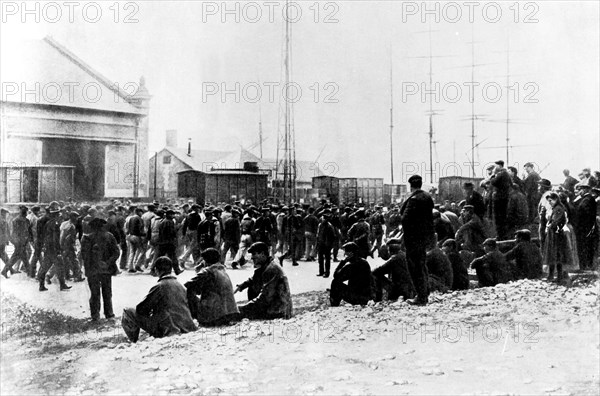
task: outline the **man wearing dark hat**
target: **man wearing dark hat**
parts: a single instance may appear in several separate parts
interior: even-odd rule
[[[108,223],[103,219],[99,218],[93,218],[89,224],[91,233],[83,237],[81,243],[82,258],[91,294],[89,302],[90,306],[91,317],[93,321],[98,321],[100,314],[100,296],[102,295],[104,314],[107,319],[114,318],[112,302],[112,276],[116,275],[118,271],[117,261],[120,253],[118,245],[116,240],[112,234],[104,230],[104,226]]]
[[[371,233],[370,225],[365,221],[366,214],[365,210],[361,207],[354,215],[358,221],[352,225],[348,231],[348,241],[353,242],[358,246],[358,250],[357,255],[365,260],[371,253],[371,247],[370,243]]]
[[[263,207],[261,210],[261,215],[256,219],[255,224],[254,234],[257,241],[263,242],[270,246],[271,242],[270,238],[271,238],[273,231],[273,224],[270,218],[270,209],[267,207]]]
[[[224,265],[226,263],[227,255],[230,251],[232,259],[235,259],[238,251],[241,240],[240,216],[240,212],[236,209],[232,209],[230,213],[231,215],[225,220],[224,225],[223,233],[222,234],[224,243],[221,257],[221,261]]]
[[[304,226],[302,217],[297,212],[298,208],[295,205],[290,208],[290,214],[284,219],[283,228],[288,249],[283,255],[278,258],[281,266],[283,265],[283,260],[286,258],[291,257],[293,267],[298,265],[297,261],[302,257],[302,246],[304,235]]]
[[[38,205],[31,207],[31,213],[27,217],[30,223],[32,232],[33,238],[31,242],[31,248],[29,248],[33,250],[33,256],[32,256],[29,268],[28,275],[31,278],[35,278],[37,268],[37,264],[40,258],[39,256],[40,252],[36,249],[38,237],[37,232],[37,225],[39,218],[41,209]],[[30,256],[30,252],[28,250],[28,256]]]
[[[7,277],[7,272],[16,273],[21,271],[12,268],[20,260],[22,261],[26,269],[29,270],[29,258],[27,252],[27,244],[34,239],[29,221],[26,216],[29,209],[25,206],[19,206],[20,214],[12,220],[12,231],[10,240],[14,247],[14,251],[7,266],[2,271],[3,276]]]
[[[384,231],[385,220],[382,211],[382,205],[375,205],[375,212],[370,216],[369,221],[371,234],[370,237],[372,246],[371,255],[374,251],[378,251],[381,247]]]
[[[371,282],[371,270],[367,261],[358,255],[360,250],[357,244],[353,242],[347,242],[343,247],[345,253],[345,257],[339,264],[334,272],[330,290],[330,302],[332,307],[339,306],[342,300],[354,305],[366,305],[372,297]]]
[[[188,240],[187,248],[180,260],[183,267],[188,260],[191,255],[194,262],[200,260],[200,250],[198,246],[197,228],[202,220],[202,218],[199,212],[201,208],[198,204],[192,204],[189,212],[183,222],[182,227],[182,234]]]
[[[482,244],[485,240],[487,236],[486,235],[485,229],[481,220],[474,212],[474,207],[471,205],[464,205],[461,217],[464,225],[460,227],[454,238],[457,244],[458,250],[466,250],[474,253],[476,257],[480,257],[485,253],[482,248]]]
[[[463,184],[463,188],[465,195],[465,205],[472,205],[474,209],[474,213],[482,220],[484,219],[486,209],[484,199],[480,193],[474,189],[474,184],[471,182],[467,182]]]
[[[183,333],[187,333],[197,330],[190,312],[186,289],[171,273],[173,264],[168,257],[159,257],[155,263],[155,268],[159,278],[157,284],[151,288],[146,297],[134,308],[125,308],[122,317],[122,326],[130,341],[137,342],[141,328],[155,338],[160,338]]]
[[[538,192],[538,183],[541,179],[538,173],[534,170],[534,166],[530,161],[523,166],[527,174],[527,175],[523,181],[523,186],[524,192],[527,198],[528,205],[529,223],[532,223],[537,218],[538,214],[537,208],[540,200],[540,196]]]
[[[542,255],[540,249],[535,243],[531,241],[531,232],[527,229],[522,229],[515,232],[516,243],[515,247],[505,254],[506,261],[510,261],[514,260],[515,264],[513,276],[514,279],[520,279],[524,278],[531,279],[538,279],[542,277]]]
[[[335,228],[330,222],[331,212],[328,208],[321,212],[321,220],[317,228],[316,237],[316,248],[318,257],[319,271],[318,276],[323,276],[324,278],[328,278],[330,274],[331,251],[335,242],[337,235]]]
[[[471,268],[475,269],[477,274],[480,287],[494,286],[499,283],[505,283],[511,280],[511,272],[508,264],[503,254],[498,251],[496,241],[497,240],[489,238],[484,241],[483,246],[485,251],[485,255],[474,260],[471,264]]]
[[[201,251],[203,251],[209,248],[213,248],[220,249],[216,242],[217,238],[218,222],[213,216],[214,211],[214,207],[210,206],[204,210],[205,219],[200,222],[197,229],[198,231],[197,235],[198,239],[198,246]]]
[[[266,244],[262,242],[256,242],[249,249],[255,269],[253,276],[246,281],[238,285],[234,291],[236,293],[248,288],[248,303],[239,306],[240,315],[242,318],[257,319],[268,319],[281,318],[288,319],[292,317],[292,300],[287,277],[281,267],[276,265],[273,259],[269,254],[270,247]]]
[[[428,273],[426,263],[426,250],[434,241],[433,211],[434,205],[433,201],[429,194],[422,190],[422,178],[418,174],[410,177],[408,181],[410,185],[411,194],[403,204],[400,210],[404,235],[404,239],[409,269],[413,283],[417,293],[417,297],[413,300],[409,300],[409,303],[417,305],[427,305],[429,292],[428,285]]]
[[[7,220],[7,216],[9,212],[4,208],[0,208],[0,259],[4,262],[5,266],[2,272],[6,278],[7,270],[10,261],[6,252],[6,247],[9,243],[10,236],[9,227]],[[6,272],[4,271],[6,268]]]
[[[598,231],[596,224],[597,203],[592,193],[592,190],[587,179],[577,185],[578,197],[576,204],[576,215],[577,221],[574,225],[580,268],[585,270],[593,268],[593,260],[597,242]]]
[[[415,292],[411,279],[405,253],[402,251],[400,242],[396,239],[397,243],[392,243],[388,241],[386,245],[391,256],[385,263],[372,270],[372,274],[376,280],[375,285],[375,302],[382,301],[384,288],[387,292],[388,299],[394,301],[401,297],[405,300],[413,297]]]
[[[39,291],[47,291],[44,285],[46,275],[52,266],[55,266],[59,280],[61,292],[72,288],[65,283],[65,270],[60,250],[60,208],[57,201],[52,201],[48,208],[49,217],[47,222],[43,223],[43,239],[42,243],[43,249],[43,258],[41,267],[38,273]]]
[[[75,282],[80,282],[84,280],[82,276],[81,267],[76,254],[76,247],[77,231],[76,227],[79,215],[78,212],[73,211],[69,213],[69,219],[61,223],[60,228],[60,243],[63,261],[65,267],[67,271],[70,270],[73,272],[73,277]]]
[[[239,312],[234,296],[232,283],[227,273],[224,265],[219,262],[220,258],[219,252],[213,248],[209,248],[201,253],[203,259],[207,266],[201,269],[195,277],[183,285],[186,287],[188,300],[192,317],[197,319],[200,324],[207,326],[214,326],[227,324],[238,316]],[[226,222],[236,215],[232,212],[232,216]]]
[[[500,160],[495,162],[496,166],[493,174],[490,180],[490,184],[493,188],[492,197],[492,205],[497,236],[499,240],[505,240],[509,238],[508,232],[507,213],[510,190],[512,183],[511,179],[507,171],[504,167],[504,161]]]
[[[174,219],[175,211],[169,208],[165,213],[165,218],[158,226],[159,237],[156,245],[157,253],[157,257],[161,257],[165,256],[168,257],[173,265],[173,270],[177,276],[182,272],[183,272],[178,263],[176,255],[177,243],[177,232]]]

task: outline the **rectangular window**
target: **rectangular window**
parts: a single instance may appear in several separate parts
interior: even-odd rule
[[[167,155],[163,156],[163,164],[170,164],[171,162],[171,155]]]

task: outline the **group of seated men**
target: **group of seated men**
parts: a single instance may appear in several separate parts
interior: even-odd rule
[[[161,257],[156,260],[155,269],[159,277],[157,284],[151,289],[146,297],[134,308],[126,308],[123,313],[122,324],[125,333],[132,342],[137,342],[141,328],[156,338],[182,333],[186,333],[196,330],[195,319],[203,326],[218,326],[237,321],[242,318],[261,319],[290,318],[292,314],[292,303],[288,280],[280,265],[275,264],[269,253],[270,246],[262,242],[256,242],[249,249],[254,264],[255,270],[251,278],[237,286],[234,290],[224,265],[220,263],[221,256],[217,249],[211,248],[202,251],[202,257],[205,263],[194,278],[182,285],[172,273],[172,261],[167,257]],[[248,302],[238,306],[233,294],[248,288]]]
[[[154,337],[162,337],[196,330],[195,318],[201,326],[217,326],[226,325],[244,318],[263,319],[290,318],[292,314],[292,302],[288,280],[281,266],[269,255],[270,247],[262,242],[256,242],[249,249],[255,269],[253,276],[234,288],[224,266],[220,262],[221,256],[217,250],[210,248],[201,253],[206,265],[202,267],[194,278],[182,285],[172,273],[172,263],[168,257],[160,257],[154,265],[159,276],[158,282],[136,308],[125,308],[121,322],[130,341],[137,342],[141,328]],[[352,241],[343,246],[345,257],[334,271],[330,291],[330,306],[339,306],[342,300],[354,305],[366,305],[369,300],[382,301],[385,290],[388,300],[411,299],[415,294],[408,268],[406,256],[400,240],[391,238],[386,245],[391,256],[381,265],[371,270],[371,266],[359,253],[359,246]],[[487,239],[483,244],[484,254],[471,262],[471,266],[476,272],[481,287],[490,286],[520,278],[538,279],[543,274],[540,248],[532,241],[529,230],[521,230],[516,233],[516,244],[511,250],[504,254],[499,251],[495,239]],[[453,239],[443,241],[441,248],[437,244],[427,252],[426,266],[429,271],[429,289],[444,292],[452,290],[465,290],[469,288],[469,277],[466,262]],[[248,302],[238,305],[233,294],[248,288]]]

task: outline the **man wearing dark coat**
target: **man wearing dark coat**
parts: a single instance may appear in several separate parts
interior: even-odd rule
[[[157,257],[165,256],[169,258],[173,266],[173,270],[177,276],[183,271],[180,266],[176,256],[177,242],[177,229],[174,220],[175,210],[168,209],[165,214],[165,218],[158,226],[158,231],[159,235],[156,247],[157,251]]]
[[[489,238],[484,241],[483,245],[485,250],[485,255],[476,259],[471,263],[471,267],[476,270],[480,287],[494,286],[499,283],[505,283],[511,280],[511,272],[507,262],[503,254],[498,251],[496,241],[497,240]]]
[[[337,232],[333,225],[330,222],[331,211],[327,209],[321,212],[321,221],[317,227],[316,238],[316,245],[319,268],[319,272],[316,276],[323,276],[324,278],[328,278],[330,274],[331,250],[337,238]]]
[[[348,242],[343,247],[346,257],[339,264],[334,272],[330,290],[330,300],[331,306],[339,306],[342,300],[354,305],[366,305],[371,298],[371,270],[367,261],[363,258],[359,256],[359,248],[357,244],[353,242]],[[347,280],[348,284],[344,284]]]
[[[446,292],[452,289],[453,283],[453,271],[451,262],[441,249],[436,245],[426,253],[426,263],[429,275],[429,288],[433,291]]]
[[[452,290],[467,290],[469,287],[469,280],[468,269],[458,251],[457,242],[453,239],[447,239],[442,246],[442,250],[451,263],[453,274]]]
[[[434,207],[433,201],[429,194],[421,190],[422,184],[422,178],[418,174],[410,177],[408,181],[411,189],[411,194],[403,204],[400,210],[404,235],[404,239],[410,274],[417,293],[416,299],[407,302],[417,305],[427,305],[429,292],[428,285],[428,273],[426,263],[426,250],[434,242],[434,231],[432,211]]]
[[[353,224],[350,228],[348,232],[348,241],[353,242],[357,245],[359,249],[357,254],[361,257],[365,258],[371,254],[370,241],[371,232],[370,225],[365,220],[366,214],[364,209],[360,209],[354,214],[358,221]]]
[[[455,236],[456,243],[459,250],[467,250],[474,253],[476,257],[482,256],[484,252],[482,248],[482,244],[486,238],[486,233],[481,220],[478,216],[474,214],[474,208],[470,205],[465,205],[463,208],[463,212],[461,216],[464,224],[460,227]]]
[[[239,306],[240,315],[242,318],[257,319],[268,319],[281,318],[288,319],[292,317],[292,300],[288,280],[281,266],[277,266],[269,254],[270,246],[262,242],[257,242],[252,245],[248,251],[252,256],[255,268],[253,276],[246,281],[238,285],[234,291],[236,293],[248,288],[248,302]]]
[[[515,236],[516,240],[516,246],[504,255],[507,261],[515,261],[515,265],[513,274],[513,278],[518,279],[526,278],[527,279],[538,279],[542,277],[542,255],[540,249],[535,243],[531,241],[531,231],[524,229],[516,232]]]
[[[523,186],[524,192],[527,198],[528,206],[529,223],[531,223],[537,218],[538,214],[537,208],[540,198],[538,191],[538,183],[541,179],[538,173],[534,169],[533,163],[528,162],[524,166],[527,175],[523,181]]]
[[[495,162],[496,166],[494,173],[490,179],[490,183],[493,188],[492,197],[492,203],[495,226],[496,226],[496,233],[499,240],[504,240],[508,239],[507,209],[508,209],[509,195],[512,182],[510,177],[507,171],[504,167],[504,161],[500,160]]]
[[[405,253],[401,249],[401,245],[395,243],[387,244],[389,251],[392,256],[383,264],[372,270],[372,274],[375,279],[375,302],[382,301],[383,295],[383,289],[387,290],[388,299],[394,301],[401,297],[405,300],[413,297],[415,293],[409,271]]]
[[[116,240],[112,234],[103,230],[103,226],[106,225],[106,221],[100,218],[94,218],[89,223],[91,233],[84,235],[81,241],[81,254],[91,294],[89,301],[92,321],[98,321],[100,313],[100,295],[102,294],[105,318],[109,319],[114,317],[112,302],[112,276],[116,275],[118,271],[117,262],[120,253],[118,245]]]
[[[226,324],[235,319],[240,314],[234,296],[232,283],[227,273],[224,265],[219,262],[220,256],[218,251],[213,248],[209,248],[201,253],[202,257],[207,265],[207,267],[201,269],[196,276],[185,284],[191,314],[193,318],[197,319],[200,324],[206,326],[217,326]],[[230,217],[226,222],[232,219]]]
[[[593,259],[596,246],[596,239],[598,231],[596,225],[597,202],[591,193],[591,188],[587,180],[577,185],[577,190],[581,198],[577,200],[576,206],[577,220],[575,224],[575,232],[577,244],[579,262],[581,269],[591,269],[593,266]]]
[[[517,185],[513,183],[510,190],[507,212],[507,227],[509,231],[514,234],[515,231],[524,227],[528,224],[528,205],[526,197]]]
[[[59,218],[60,208],[58,202],[54,201],[49,204],[48,211],[49,215],[48,220],[42,223],[43,231],[41,234],[43,238],[42,242],[43,256],[42,264],[38,273],[39,291],[47,291],[44,285],[44,281],[47,273],[54,264],[60,284],[60,291],[72,289],[65,283],[65,270],[60,249],[60,216]]]
[[[154,264],[159,277],[157,284],[151,288],[147,296],[134,308],[124,308],[122,319],[122,326],[129,339],[134,343],[138,340],[140,329],[144,330],[156,339],[177,334],[191,332],[196,330],[189,308],[186,288],[171,274],[173,265],[168,257],[159,257]]]

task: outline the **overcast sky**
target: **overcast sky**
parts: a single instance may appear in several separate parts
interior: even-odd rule
[[[429,50],[429,27],[432,31],[433,80],[440,88],[433,121],[435,177],[454,173],[450,164],[455,161],[461,165],[457,172],[469,177],[471,137],[469,84],[471,80],[471,40],[475,37],[475,66],[474,111],[485,120],[476,122],[477,172],[481,176],[483,164],[505,158],[507,98],[507,45],[510,41],[510,85],[515,88],[510,93],[510,164],[522,165],[533,160],[554,183],[562,181],[561,169],[570,168],[575,175],[585,166],[600,169],[599,80],[599,2],[591,1],[498,2],[450,3],[427,2],[433,13],[425,14],[421,2],[366,1],[304,2],[295,3],[302,14],[291,14],[293,64],[292,80],[303,93],[294,105],[297,159],[317,160],[326,173],[348,176],[390,177],[389,127],[390,123],[390,61],[393,65],[395,183],[404,182],[413,173],[426,174],[429,160],[427,111],[430,97],[420,95],[429,83]],[[98,2],[102,15],[95,20],[96,6],[83,1],[73,8],[73,22],[69,22],[69,9],[58,1],[63,16],[54,24],[55,9],[40,2],[40,23],[5,4],[20,7],[20,2],[3,2],[2,46],[22,38],[42,38],[49,34],[120,86],[144,76],[152,98],[150,113],[150,152],[164,148],[166,129],[177,129],[181,147],[191,138],[194,148],[223,150],[254,145],[258,140],[259,107],[255,85],[263,86],[260,102],[263,124],[265,157],[275,157],[279,115],[283,32],[282,3],[164,1],[116,3]],[[233,94],[221,97],[222,88],[234,91],[239,83],[239,103]],[[273,86],[275,97],[270,99],[269,86]],[[231,12],[225,14],[224,3]]]

